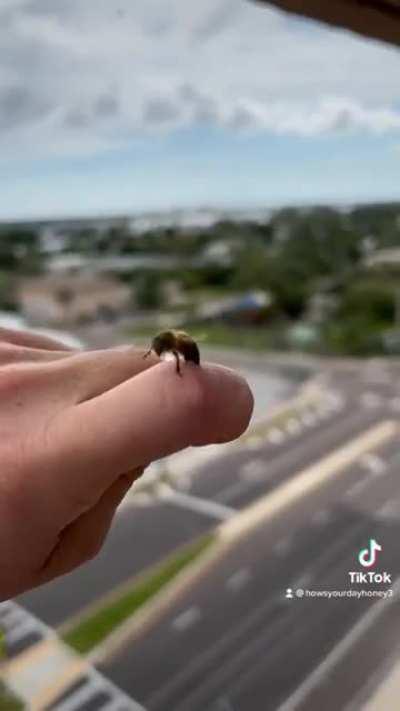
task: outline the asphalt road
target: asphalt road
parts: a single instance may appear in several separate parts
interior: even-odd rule
[[[59,626],[68,618],[83,608],[142,570],[170,553],[178,546],[191,540],[210,528],[210,519],[195,512],[174,508],[161,502],[155,502],[144,507],[139,506],[122,508],[112,528],[101,552],[95,559],[71,573],[18,597],[16,601],[51,626]]]
[[[90,604],[145,568],[158,562],[177,548],[210,529],[216,524],[215,518],[173,505],[172,501],[154,500],[149,504],[121,507],[102,550],[96,559],[74,571],[70,574],[18,597],[16,601],[51,626],[58,626]],[[268,407],[293,391],[294,383],[284,379],[266,368],[253,372],[253,386],[263,390],[261,401],[268,413]],[[223,469],[223,459],[216,464],[215,471],[216,478]],[[214,465],[200,468],[202,470],[210,468],[214,471]],[[248,367],[246,374],[250,377],[252,373]],[[197,473],[194,467],[192,474]],[[232,470],[231,477],[236,474]],[[205,497],[208,492],[204,489]]]
[[[330,387],[337,398],[321,410],[305,412],[301,420],[297,420],[280,433],[279,441],[267,441],[256,446],[252,444],[203,466],[194,468],[183,485],[186,494],[219,503],[234,510],[244,507],[297,473],[301,469],[316,461],[384,416],[393,415],[391,404],[395,399],[390,370],[386,369],[384,379],[380,369],[367,368],[360,372],[340,367],[329,375]],[[145,568],[157,562],[176,548],[215,526],[219,522],[212,511],[199,512],[180,505],[171,498],[153,502],[146,507],[138,506],[123,508],[114,523],[104,548],[97,558],[66,576],[19,597],[17,601],[50,625],[58,626],[89,604]]]
[[[327,482],[311,495],[301,498],[283,514],[260,527],[228,553],[193,587],[182,593],[170,608],[157,619],[143,637],[123,649],[102,669],[112,680],[140,700],[149,711],[269,711],[342,711],[355,707],[371,690],[371,682],[398,645],[400,595],[374,620],[377,599],[367,597],[362,599],[309,597],[286,599],[286,590],[388,590],[400,575],[398,548],[400,521],[399,441],[395,440],[378,450],[375,457],[363,457],[340,476]],[[369,538],[375,538],[383,547],[373,572],[389,572],[393,583],[358,585],[350,582],[349,571],[362,570],[358,562],[358,552],[367,545]]]

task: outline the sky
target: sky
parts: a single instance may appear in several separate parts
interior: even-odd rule
[[[0,220],[124,213],[199,207],[262,207],[319,202],[344,203],[400,199],[400,50],[282,13],[250,0],[47,0],[0,0]]]

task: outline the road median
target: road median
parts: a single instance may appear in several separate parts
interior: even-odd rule
[[[361,455],[371,451],[384,444],[398,432],[398,424],[393,421],[386,421],[369,429],[361,435],[310,467],[298,473],[295,477],[227,521],[219,525],[212,534],[212,538],[199,555],[194,556],[181,572],[164,586],[160,586],[156,594],[134,614],[125,618],[124,625],[120,625],[106,638],[91,651],[89,658],[91,662],[97,664],[105,661],[140,634],[182,593],[208,571],[237,540],[249,534],[254,529],[280,513],[301,498],[311,493],[331,479],[344,473],[348,467],[358,460]],[[80,633],[76,631],[71,635],[79,638]],[[93,625],[95,616],[89,624]]]

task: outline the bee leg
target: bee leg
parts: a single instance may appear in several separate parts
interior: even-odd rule
[[[151,354],[152,350],[151,348],[150,350],[143,355],[143,358],[145,358],[149,356]]]
[[[174,350],[172,352],[175,357],[176,361],[176,370],[179,375],[182,376],[182,374],[180,368],[180,363],[178,351]]]

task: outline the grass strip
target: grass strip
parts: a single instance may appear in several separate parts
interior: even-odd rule
[[[24,708],[22,702],[18,700],[15,696],[11,694],[5,686],[3,682],[0,681],[0,711],[20,711]],[[0,627],[0,666],[1,662],[6,660],[6,640],[4,630]]]
[[[160,564],[158,564],[137,578],[129,589],[124,588],[120,596],[115,597],[87,617],[81,620],[63,636],[64,641],[80,653],[85,654],[102,642],[119,626],[139,610],[169,583],[184,569],[198,558],[215,541],[215,535],[211,533],[204,536],[170,556]]]
[[[0,711],[21,711],[24,707],[21,701],[15,698],[6,688],[2,682],[0,682]]]

